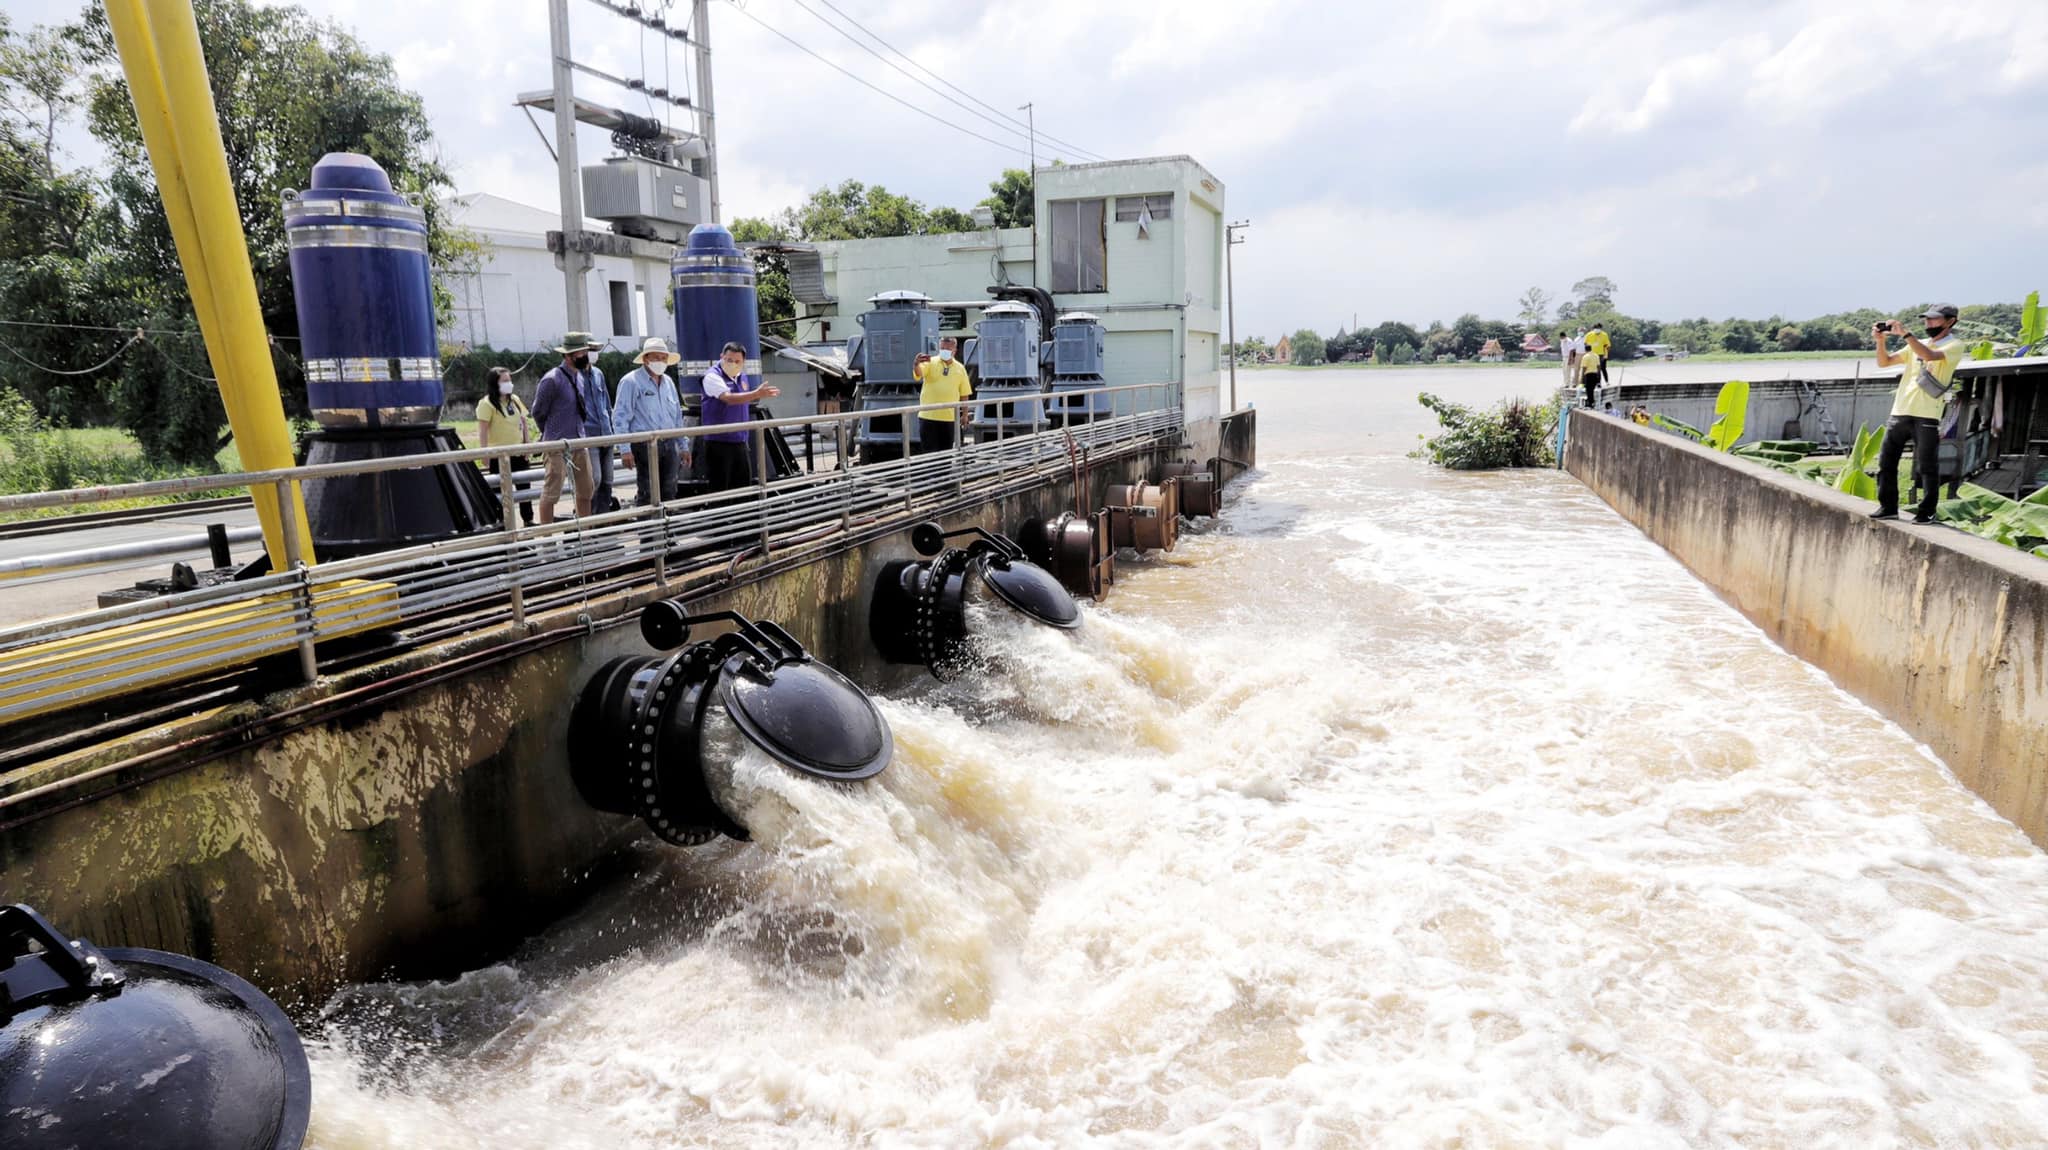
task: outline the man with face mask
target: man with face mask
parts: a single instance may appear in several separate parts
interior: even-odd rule
[[[649,337],[634,362],[640,366],[621,379],[612,415],[613,434],[644,434],[683,427],[683,411],[675,383],[667,373],[671,358],[666,342],[659,337]],[[659,499],[664,502],[675,498],[678,479],[686,463],[687,440],[662,439],[658,453]],[[637,499],[643,507],[651,504],[649,451],[646,442],[630,445],[635,462]]]
[[[1943,304],[1928,308],[1922,315],[1926,340],[1912,335],[1897,321],[1881,321],[1873,328],[1879,367],[1904,366],[1879,458],[1879,509],[1870,516],[1875,519],[1894,519],[1899,515],[1898,467],[1907,442],[1913,444],[1914,470],[1922,489],[1912,522],[1929,525],[1935,521],[1939,484],[1939,425],[1956,369],[1966,354],[1965,344],[1952,333],[1959,313],[1954,306]],[[1890,350],[1889,338],[1903,336],[1907,346],[1896,354]]]
[[[595,358],[604,345],[592,340],[577,365],[579,386],[581,390],[586,414],[583,435],[589,437],[613,434],[611,415],[613,401],[604,373],[595,364]],[[591,448],[590,457],[594,487],[592,502],[594,511],[601,513],[618,510],[619,505],[612,491],[614,447]]]
[[[730,341],[723,345],[719,361],[714,362],[703,378],[702,425],[723,427],[750,421],[752,401],[777,397],[780,389],[768,384],[750,385],[745,348],[740,343]],[[750,432],[743,430],[722,430],[705,435],[706,475],[711,492],[741,487],[750,481]]]
[[[922,384],[920,405],[947,404],[965,401],[972,395],[967,369],[955,359],[956,342],[951,336],[940,340],[937,359],[925,354],[917,355],[913,369],[914,377]],[[917,453],[948,450],[954,446],[957,426],[968,417],[968,409],[941,409],[920,410]]]
[[[541,378],[531,412],[540,425],[540,438],[544,441],[564,441],[583,437],[589,416],[580,377],[588,370],[591,339],[588,333],[572,332],[565,334],[562,344],[553,349],[563,357],[562,362]],[[589,451],[550,450],[544,453],[545,465],[539,518],[544,525],[553,521],[565,478],[572,480],[576,513],[579,517],[590,515],[594,485]]]

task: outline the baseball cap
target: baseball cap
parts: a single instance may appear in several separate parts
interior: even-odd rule
[[[1957,318],[1958,310],[1955,306],[1947,304],[1937,304],[1929,307],[1921,314],[1922,318]]]

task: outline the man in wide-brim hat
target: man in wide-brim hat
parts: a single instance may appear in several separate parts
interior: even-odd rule
[[[554,350],[563,357],[561,363],[541,378],[532,409],[543,442],[569,441],[584,436],[592,416],[586,397],[584,377],[595,372],[590,357],[598,346],[587,332],[568,332]],[[590,515],[594,490],[591,452],[543,449],[545,467],[540,504],[540,522],[551,523],[566,480],[572,481],[577,516]],[[607,427],[610,413],[607,405],[603,412]]]
[[[637,368],[620,379],[612,415],[613,434],[648,434],[684,427],[684,415],[676,384],[670,373],[674,359],[664,338],[648,337],[634,360]],[[649,505],[655,492],[650,483],[650,458],[658,460],[660,501],[674,499],[681,471],[688,464],[689,441],[672,437],[659,441],[660,451],[651,453],[646,441],[630,445],[635,463],[637,498],[641,506]]]

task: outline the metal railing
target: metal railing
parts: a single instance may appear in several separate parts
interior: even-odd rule
[[[0,723],[67,704],[163,685],[296,649],[300,673],[310,682],[317,674],[316,643],[324,637],[465,614],[446,628],[407,636],[422,641],[496,625],[524,626],[529,612],[567,606],[616,587],[651,584],[681,589],[722,577],[748,556],[786,558],[828,548],[851,532],[947,510],[1066,472],[1078,461],[1140,448],[1183,431],[1178,383],[1090,388],[1109,399],[1110,413],[1090,421],[1021,436],[963,437],[955,449],[852,466],[850,428],[863,419],[975,408],[980,401],[822,414],[389,458],[0,497],[0,512],[229,488],[274,486],[288,509],[292,482],[471,462],[508,476],[511,460],[647,443],[655,504],[526,527],[518,519],[513,486],[500,482],[502,529],[319,564],[289,553],[285,571],[0,630]],[[661,442],[737,431],[749,435],[754,479],[746,486],[659,502]],[[833,429],[831,468],[769,479],[765,436],[803,425]],[[84,644],[97,658],[68,682],[28,656]],[[193,622],[232,609],[235,627],[195,636]]]

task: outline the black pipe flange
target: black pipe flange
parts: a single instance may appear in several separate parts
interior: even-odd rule
[[[728,769],[749,744],[793,771],[821,779],[852,781],[877,775],[891,761],[892,743],[886,721],[862,689],[815,659],[781,627],[728,612],[690,615],[677,602],[663,601],[642,612],[642,634],[659,647],[685,644],[692,624],[727,621],[738,629],[687,646],[672,656],[624,656],[605,663],[585,686],[571,719],[569,738],[572,777],[586,801],[600,810],[637,816],[662,840],[682,846],[702,845],[722,835],[745,841],[750,833],[737,816],[718,805],[705,770]]]
[[[1028,518],[1017,529],[1013,537],[1030,561],[1050,571],[1072,595],[1103,601],[1114,582],[1114,548],[1110,542],[1109,512],[1105,508],[1085,517],[1069,510],[1050,520]]]
[[[104,1147],[128,1150],[298,1150],[306,1134],[312,1098],[308,1063],[297,1033],[282,1011],[260,990],[220,967],[185,956],[141,948],[98,948],[83,939],[67,938],[26,905],[0,907],[0,1126],[10,1150],[73,1150]]]
[[[935,524],[925,523],[913,530],[913,544],[928,561],[896,561],[885,566],[877,580],[870,610],[870,633],[879,653],[892,663],[923,665],[942,680],[973,661],[965,608],[979,587],[1029,619],[1061,629],[1078,629],[1082,617],[1073,599],[1048,571],[1028,561],[1017,543],[974,527],[946,534]],[[946,547],[947,540],[971,535],[975,539],[964,548]]]

